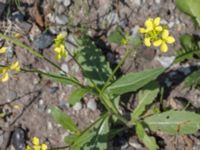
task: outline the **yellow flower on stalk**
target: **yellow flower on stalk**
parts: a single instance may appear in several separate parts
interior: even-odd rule
[[[167,44],[171,44],[175,42],[175,41],[174,37],[170,36],[169,37],[169,32],[166,28],[166,27],[160,25],[160,18],[158,17],[154,19],[150,18],[145,21],[145,27],[147,28],[140,28],[139,31],[140,33],[144,34],[144,45],[148,47],[152,46],[151,45],[152,42],[154,44],[152,45],[156,47],[160,46],[161,53],[162,52],[166,52],[168,51],[168,47]]]
[[[54,51],[56,55],[56,59],[59,60],[62,58],[68,57],[67,56],[67,52],[64,45],[64,39],[66,36],[66,34],[59,33],[61,34],[58,34],[56,38],[53,40],[55,41],[54,46]]]
[[[0,50],[0,54],[6,53],[7,49],[7,47],[1,47]]]
[[[15,71],[18,72],[20,71],[20,65],[18,61],[15,62],[10,65],[10,69]]]
[[[47,150],[48,146],[45,144],[40,144],[40,141],[38,137],[33,137],[31,143],[32,141],[32,147],[33,147],[32,149],[30,145],[28,145],[26,146],[26,150]]]
[[[168,51],[168,47],[167,44],[171,44],[175,42],[175,41],[174,37],[170,36],[169,35],[169,31],[165,29],[165,31],[164,29],[161,35],[161,39],[159,39],[153,42],[153,45],[157,47],[158,46],[160,46],[160,50],[165,53],[166,52]]]

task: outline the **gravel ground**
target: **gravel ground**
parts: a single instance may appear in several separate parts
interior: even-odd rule
[[[182,33],[190,33],[199,34],[199,30],[195,30],[190,19],[176,9],[174,0],[90,0],[84,0],[80,1],[68,0],[22,0],[21,4],[18,8],[14,5],[9,5],[6,1],[0,0],[0,19],[1,31],[9,34],[18,33],[23,35],[21,40],[30,45],[42,53],[50,59],[54,61],[54,55],[52,51],[52,46],[53,40],[56,34],[64,31],[69,31],[69,40],[73,41],[75,36],[83,32],[93,37],[98,47],[104,51],[109,62],[115,64],[122,55],[124,51],[123,47],[117,47],[114,45],[109,45],[106,40],[107,35],[118,25],[122,26],[126,31],[132,34],[132,36],[136,36],[138,28],[142,25],[147,18],[160,16],[162,23],[168,25],[173,36],[177,39]],[[85,128],[99,116],[100,112],[98,105],[94,97],[87,95],[82,102],[78,103],[73,107],[69,107],[67,100],[70,93],[74,88],[70,86],[64,86],[44,78],[37,74],[25,73],[21,73],[13,76],[8,82],[0,84],[0,111],[6,111],[9,115],[4,119],[0,119],[0,150],[9,149],[22,150],[19,148],[26,140],[28,141],[31,137],[36,136],[53,147],[60,146],[64,146],[63,139],[69,133],[61,128],[59,125],[54,122],[50,114],[50,107],[53,105],[59,106],[74,119],[80,128]],[[183,107],[183,102],[181,98],[187,99],[191,101],[191,109],[199,111],[200,105],[200,94],[199,89],[195,88],[189,89],[183,89],[183,85],[179,82],[188,74],[193,70],[190,66],[200,65],[199,62],[192,61],[184,64],[170,66],[171,73],[167,74],[167,79],[163,82],[168,90],[165,99],[165,105],[178,109]],[[175,44],[170,47],[169,53],[162,54],[154,48],[141,47],[138,51],[136,57],[130,55],[121,69],[123,73],[143,70],[147,68],[155,68],[161,66],[168,67],[175,57],[175,52],[180,46],[178,39]],[[171,150],[175,149],[180,150],[196,150],[200,149],[199,133],[187,136],[177,136],[173,137],[160,133],[157,135],[157,140],[162,149]],[[7,54],[7,61],[19,60],[23,67],[35,67],[50,71],[57,72],[53,67],[23,50],[8,42],[9,50]],[[127,133],[116,138],[111,145],[114,145],[109,149],[124,150],[141,150],[146,149],[138,140],[134,134]],[[84,80],[77,65],[69,58],[61,62],[57,62],[65,72],[71,72],[82,81]],[[21,141],[17,142],[16,134],[20,135]],[[67,44],[68,48],[73,51],[73,45]],[[175,69],[182,67],[177,72]],[[130,99],[130,103],[135,100]]]

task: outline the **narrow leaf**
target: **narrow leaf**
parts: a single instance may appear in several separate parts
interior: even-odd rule
[[[142,91],[141,89],[138,95],[138,99],[139,101],[137,106],[134,110],[131,115],[132,119],[132,121],[136,121],[141,114],[145,111],[145,107],[153,102],[157,95],[159,91],[158,84],[156,82],[153,82],[149,83],[147,86],[146,85]]]
[[[63,128],[72,132],[79,133],[79,130],[74,122],[68,115],[63,112],[57,107],[53,107],[51,110],[51,113],[55,121],[60,124]]]
[[[144,119],[144,122],[148,125],[151,130],[156,131],[162,131],[172,135],[179,134],[191,134],[196,132],[200,127],[200,115],[192,112],[186,111],[177,111],[172,110],[158,114],[153,115]]]
[[[151,137],[147,135],[143,127],[140,123],[137,123],[136,126],[136,132],[138,137],[144,144],[149,150],[157,150],[159,148],[157,144],[156,145],[156,141],[154,137]]]
[[[187,86],[195,86],[200,85],[200,70],[199,70],[197,71],[196,71],[191,74],[184,80],[184,84]]]
[[[116,95],[120,95],[128,92],[132,92],[136,91],[151,81],[156,79],[165,69],[163,68],[157,68],[159,69],[154,69],[146,70],[141,72],[135,73],[131,73],[127,74],[121,78],[116,81],[108,87],[108,91],[112,94]]]

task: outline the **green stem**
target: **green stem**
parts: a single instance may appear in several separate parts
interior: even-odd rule
[[[10,37],[1,33],[0,32],[0,37],[6,40],[10,41],[20,47],[25,49],[31,53],[35,56],[44,60],[56,68],[62,71],[66,74],[67,74],[66,72],[61,69],[58,65],[51,61],[47,58],[36,51],[30,47],[24,44],[20,41],[15,38]]]
[[[131,49],[127,49],[124,56],[120,61],[118,64],[114,69],[112,73],[107,80],[103,87],[101,91],[103,92],[105,89],[109,84],[109,83],[113,78],[115,74],[124,62],[126,59],[130,54],[133,50]]]

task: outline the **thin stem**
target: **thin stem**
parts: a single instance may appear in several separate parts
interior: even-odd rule
[[[62,71],[66,74],[68,74],[63,70],[58,66],[58,65],[51,61],[47,58],[39,53],[35,50],[28,46],[24,44],[20,41],[15,38],[10,37],[1,33],[0,32],[0,37],[6,40],[10,41],[18,46],[27,50],[35,56],[44,60],[56,68]]]
[[[115,74],[124,62],[126,59],[130,54],[133,50],[131,49],[127,49],[124,56],[120,61],[116,67],[114,69],[112,73],[107,80],[103,87],[101,91],[103,92],[108,85],[109,83],[113,78]]]

